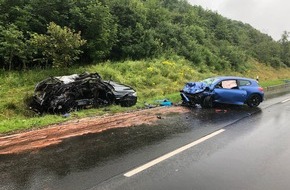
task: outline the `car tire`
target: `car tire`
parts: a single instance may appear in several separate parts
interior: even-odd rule
[[[255,94],[253,95],[251,95],[247,102],[247,105],[250,107],[257,107],[261,102],[261,97],[259,95]]]
[[[213,106],[213,100],[212,96],[206,96],[203,100],[201,106],[204,108],[212,108]]]
[[[134,106],[137,102],[137,98],[132,96],[126,96],[122,98],[119,103],[121,107],[129,107]]]

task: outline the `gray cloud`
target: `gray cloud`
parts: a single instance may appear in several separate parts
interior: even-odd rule
[[[283,31],[290,31],[290,21],[289,23],[290,15],[290,10],[289,12],[290,5],[290,1],[284,0],[222,0],[189,0],[187,1],[193,5],[200,5],[206,9],[216,11],[220,14],[226,17],[234,20],[238,20],[249,24],[262,32],[272,36],[273,39],[278,40],[281,38]]]

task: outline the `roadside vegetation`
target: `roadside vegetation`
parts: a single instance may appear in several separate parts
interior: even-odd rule
[[[176,103],[180,101],[179,92],[186,81],[193,81],[216,75],[232,75],[245,76],[253,78],[259,77],[261,86],[267,86],[280,84],[290,77],[290,44],[287,30],[281,36],[281,40],[275,41],[269,36],[244,23],[228,19],[215,12],[205,10],[201,7],[188,4],[186,0],[66,0],[61,1],[57,0],[46,1],[42,0],[0,0],[0,7],[0,133],[7,133],[19,130],[25,130],[42,127],[50,124],[78,118],[116,112],[133,110],[144,107],[144,103],[156,104],[156,100],[167,98]],[[69,118],[61,115],[37,115],[28,108],[26,103],[33,94],[34,87],[40,81],[50,76],[68,75],[83,72],[97,72],[105,79],[127,84],[135,88],[138,94],[138,104],[131,108],[122,108],[118,106],[113,106],[70,113]]]
[[[79,118],[106,114],[107,113],[114,113],[124,111],[130,111],[146,107],[145,103],[158,105],[157,100],[168,99],[175,103],[180,103],[180,98],[179,91],[183,86],[186,81],[194,81],[203,79],[207,77],[218,75],[236,75],[254,78],[259,74],[260,84],[265,87],[284,83],[284,79],[290,79],[290,69],[277,69],[254,62],[251,65],[251,70],[241,73],[228,71],[224,72],[217,72],[209,70],[202,72],[198,72],[199,68],[192,66],[191,62],[181,57],[176,56],[172,58],[164,58],[149,60],[114,62],[105,62],[101,64],[97,64],[84,67],[74,67],[66,70],[65,72],[58,69],[21,71],[5,72],[0,72],[0,85],[1,89],[0,94],[0,133],[7,133],[19,130],[26,130],[43,127],[48,125]],[[138,104],[129,108],[123,108],[119,106],[111,106],[95,109],[82,110],[77,112],[71,112],[68,118],[61,115],[38,115],[27,107],[26,102],[33,94],[34,87],[40,81],[50,76],[56,76],[73,74],[84,72],[97,72],[106,80],[111,80],[130,85],[135,88],[138,94]]]

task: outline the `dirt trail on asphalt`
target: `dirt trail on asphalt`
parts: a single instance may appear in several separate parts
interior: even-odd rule
[[[35,151],[48,146],[53,145],[60,143],[65,139],[78,136],[85,135],[91,133],[99,133],[105,130],[116,128],[135,126],[143,124],[151,124],[157,120],[163,117],[170,113],[184,113],[189,111],[188,109],[183,107],[177,106],[173,106],[171,107],[160,107],[148,109],[125,113],[121,113],[112,115],[99,116],[74,120],[59,124],[49,126],[45,128],[17,134],[5,136],[0,137],[0,155],[22,153],[31,151]]]

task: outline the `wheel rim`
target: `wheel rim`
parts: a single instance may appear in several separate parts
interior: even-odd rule
[[[259,105],[260,103],[260,98],[256,95],[255,95],[250,99],[249,104],[251,107],[255,107]]]

